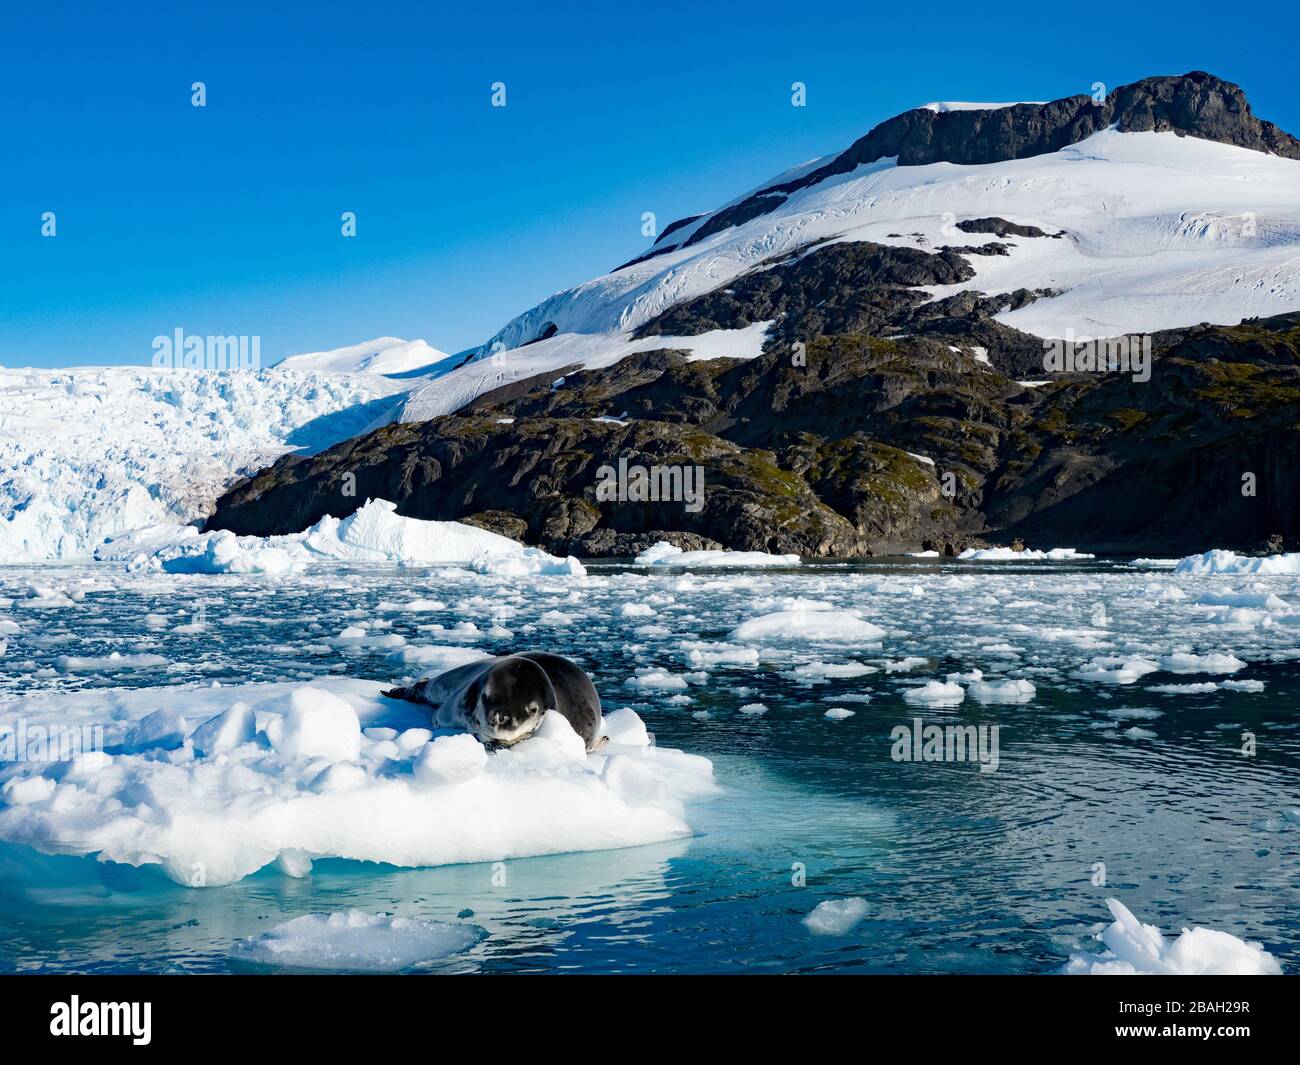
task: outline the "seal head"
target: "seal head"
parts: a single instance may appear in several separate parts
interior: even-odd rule
[[[514,744],[529,736],[538,727],[547,710],[556,709],[556,694],[546,671],[536,662],[517,656],[508,656],[496,661],[476,685],[479,690],[469,693],[474,697],[472,715],[477,735],[483,740],[505,746]]]

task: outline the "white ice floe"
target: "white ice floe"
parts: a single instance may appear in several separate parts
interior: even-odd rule
[[[862,897],[852,897],[839,900],[829,900],[819,903],[802,921],[812,934],[840,936],[847,934],[864,918],[868,910],[868,903]]]
[[[878,642],[887,634],[886,630],[864,620],[851,610],[798,608],[769,613],[746,621],[731,631],[729,639],[742,642],[782,640],[801,640],[819,642]]]
[[[421,520],[397,515],[395,503],[375,498],[342,520],[328,515],[302,533],[265,537],[239,536],[225,530],[200,535],[190,529],[167,536],[151,534],[146,541],[150,551],[142,552],[138,534],[108,541],[95,552],[100,561],[125,561],[135,568],[154,568],[173,573],[290,573],[330,562],[462,565],[482,574],[512,577],[532,575],[586,575],[577,558],[559,558],[484,529],[458,522]]]
[[[742,567],[791,566],[800,564],[800,557],[795,554],[778,555],[754,551],[701,550],[687,551],[661,540],[635,557],[635,564],[646,566],[697,567]]]
[[[973,699],[982,704],[1020,704],[1030,702],[1036,696],[1036,688],[1031,682],[1023,679],[1014,679],[1001,682],[992,682],[976,681],[969,686],[968,692]]]
[[[632,709],[617,710],[605,718],[609,744],[591,756],[563,718],[551,713],[535,735],[508,749],[487,752],[471,735],[433,736],[425,709],[378,695],[384,684],[324,677],[309,686],[279,683],[207,688],[114,689],[27,696],[0,706],[0,725],[12,737],[21,718],[24,728],[102,726],[106,753],[89,752],[71,762],[14,761],[0,767],[0,839],[52,854],[93,855],[104,861],[159,867],[172,880],[192,887],[230,884],[272,863],[302,876],[315,858],[334,857],[411,867],[471,862],[646,844],[687,836],[686,805],[715,791],[709,760],[654,745]]]
[[[334,914],[315,913],[301,916],[243,940],[230,947],[230,956],[238,961],[274,967],[313,970],[363,972],[396,972],[463,953],[487,935],[479,926],[371,914],[353,910]]]
[[[115,651],[106,656],[84,657],[61,655],[55,659],[55,668],[62,672],[105,672],[110,673],[137,670],[153,669],[166,666],[169,662],[164,656],[150,653],[123,654]]]
[[[1282,971],[1276,960],[1259,943],[1248,943],[1226,932],[1202,928],[1184,929],[1176,940],[1169,943],[1156,926],[1143,924],[1118,900],[1110,898],[1105,901],[1115,920],[1096,936],[1105,948],[1097,953],[1073,953],[1063,971],[1071,975],[1281,975]]]
[[[846,719],[855,715],[856,712],[842,707],[832,707],[825,711],[824,716],[829,719],[837,721]]]
[[[879,672],[877,667],[854,661],[838,663],[827,663],[819,660],[802,664],[781,673],[783,677],[805,686],[810,686],[827,683],[832,679],[854,678]]]
[[[1044,551],[1031,549],[1017,550],[1007,547],[997,547],[985,549],[967,548],[956,557],[960,560],[977,561],[1060,561],[1093,559],[1096,555],[1078,552],[1075,548],[1056,548]]]
[[[1232,551],[1215,549],[1196,555],[1187,556],[1178,561],[1175,567],[1175,573],[1196,575],[1225,574],[1300,575],[1300,553],[1279,554],[1260,557],[1241,556]]]
[[[907,656],[902,659],[885,661],[885,670],[887,674],[900,673],[907,673],[918,667],[928,665],[929,659],[917,656]]]
[[[1219,690],[1219,684],[1212,682],[1197,683],[1153,685],[1143,690],[1165,694],[1181,695],[1198,694],[1206,694]]]
[[[1222,674],[1234,673],[1244,668],[1247,664],[1234,655],[1217,653],[1202,655],[1183,652],[1178,652],[1159,658],[1159,666],[1163,671],[1179,674],[1194,674],[1199,673]]]
[[[651,667],[642,667],[637,674],[626,681],[628,687],[651,691],[685,691],[693,679],[698,683],[708,675],[699,673],[687,674],[674,674],[664,670]]]
[[[937,707],[949,707],[959,705],[965,698],[965,691],[960,684],[945,681],[931,680],[922,686],[904,690],[902,694],[904,700],[910,704]]]
[[[1105,656],[1094,658],[1085,666],[1073,672],[1072,676],[1084,680],[1102,683],[1126,685],[1131,684],[1146,674],[1158,671],[1161,666],[1156,662],[1135,655],[1126,657],[1120,656]]]

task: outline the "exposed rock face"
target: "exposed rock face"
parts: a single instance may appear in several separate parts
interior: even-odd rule
[[[680,545],[845,556],[929,543],[949,551],[979,539],[1137,551],[1233,546],[1248,550],[1276,535],[1291,543],[1300,533],[1300,503],[1293,486],[1300,453],[1300,314],[1230,327],[1203,327],[1157,334],[1152,379],[1144,384],[1121,374],[1066,374],[1039,388],[1025,388],[941,341],[920,336],[886,340],[859,335],[822,336],[810,343],[802,366],[781,351],[749,361],[689,361],[672,350],[641,353],[607,369],[573,373],[558,390],[546,379],[479,397],[472,410],[422,423],[391,425],[310,458],[288,457],[225,495],[208,526],[262,534],[299,531],[326,513],[343,516],[371,497],[391,498],[408,517],[467,520],[553,549],[593,555],[633,553],[662,538]],[[701,468],[704,506],[693,512],[679,500],[623,502],[597,499],[599,469],[622,458],[632,464]],[[344,473],[356,475],[356,496],[343,496]],[[1254,495],[1242,492],[1245,474],[1253,474]],[[627,425],[591,419],[626,414]]]
[[[978,234],[992,234],[1000,237],[1019,236],[1030,238],[1050,237],[1059,238],[1061,233],[1049,234],[1040,228],[1032,225],[1020,225],[998,217],[987,217],[957,222],[955,228],[967,233]]]
[[[1173,132],[1300,160],[1300,141],[1272,123],[1255,118],[1243,91],[1238,86],[1199,70],[1182,75],[1147,78],[1116,89],[1097,104],[1090,95],[1077,95],[1041,104],[1017,104],[1002,108],[937,112],[922,108],[910,110],[881,123],[826,165],[791,181],[761,189],[740,202],[713,214],[685,242],[688,246],[773,210],[795,191],[884,158],[896,157],[900,166],[948,162],[967,165],[1001,162],[1059,151],[1113,125],[1123,132]],[[655,255],[679,245],[669,242],[651,252]],[[696,219],[669,226],[665,234]]]
[[[853,333],[869,335],[920,334],[944,338],[949,344],[983,348],[995,355],[993,365],[1008,375],[1042,371],[1042,340],[992,320],[996,314],[1022,307],[1051,292],[1021,289],[992,296],[969,290],[936,300],[920,286],[954,285],[975,276],[965,257],[981,248],[944,248],[934,252],[867,242],[833,243],[763,263],[723,287],[674,306],[641,327],[635,336],[692,336],[716,329],[739,329],[758,321],[775,320],[764,350],[789,353],[793,344],[823,336]],[[1043,231],[995,219],[982,221],[1019,230]]]

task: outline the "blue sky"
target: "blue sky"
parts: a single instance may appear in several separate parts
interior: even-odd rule
[[[481,342],[512,316],[551,294],[642,253],[641,213],[655,211],[660,224],[713,207],[793,164],[842,148],[883,118],[933,99],[1048,99],[1161,74],[1204,68],[1243,85],[1257,114],[1300,134],[1292,51],[1299,27],[1289,4],[1255,3],[1248,19],[1195,3],[1094,6],[792,2],[687,2],[419,4],[383,3],[62,4],[56,0],[0,12],[0,365],[148,363],[153,336],[174,332],[258,335],[264,360],[389,335],[420,337],[450,352]],[[339,234],[343,211],[357,213],[357,237]],[[57,237],[41,237],[41,214],[56,212]],[[790,85],[807,85],[807,107],[790,106]],[[207,107],[190,106],[194,81],[206,83]],[[491,85],[506,84],[507,107],[491,107]]]

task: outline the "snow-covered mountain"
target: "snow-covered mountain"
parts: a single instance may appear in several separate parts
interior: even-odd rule
[[[995,217],[1060,235],[1055,240],[1009,239],[1010,255],[970,255],[976,276],[960,284],[927,290],[937,299],[967,289],[992,295],[1019,289],[1050,289],[1057,294],[996,316],[1005,324],[1036,336],[1109,336],[1207,322],[1228,324],[1300,308],[1300,144],[1273,126],[1254,118],[1239,88],[1200,73],[1122,86],[1101,106],[1084,95],[1044,104],[929,104],[884,123],[845,151],[797,166],[711,212],[672,224],[641,259],[548,298],[509,322],[466,362],[411,392],[400,417],[417,421],[455,410],[476,395],[510,381],[577,365],[599,367],[648,346],[690,349],[700,357],[757,355],[764,337],[752,328],[730,335],[636,337],[637,330],[668,310],[788,257],[834,242],[860,241],[922,249],[977,247],[989,238],[957,228],[964,220]]]
[[[301,371],[315,371],[358,374],[363,373],[394,377],[406,377],[426,372],[439,362],[448,358],[448,354],[432,347],[423,339],[407,341],[394,337],[381,337],[357,344],[326,351],[288,356],[276,364],[277,368]]]
[[[1001,301],[995,321],[1021,338],[1122,334],[1207,322],[1228,323],[1300,309],[1300,142],[1252,115],[1241,89],[1200,73],[1122,86],[1099,103],[1084,95],[1042,104],[930,103],[884,122],[844,150],[798,165],[711,211],[668,225],[641,258],[549,298],[511,320],[480,348],[451,357],[423,342],[386,337],[329,351],[288,357],[272,370],[216,372],[129,368],[0,372],[0,560],[85,557],[106,537],[158,522],[201,519],[230,482],[291,450],[320,448],[390,420],[417,421],[445,414],[508,382],[612,365],[631,353],[663,348],[686,350],[692,358],[753,358],[774,340],[775,315],[734,314],[723,328],[707,314],[682,314],[688,303],[760,280],[765,273],[858,241],[933,259],[943,248],[964,262],[956,283],[905,286],[935,302],[962,292],[1029,294]],[[985,346],[975,356],[997,368],[999,352]]]

